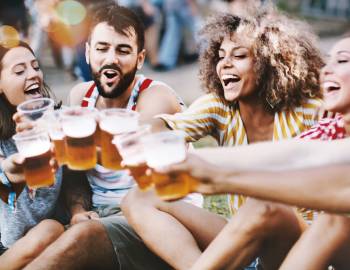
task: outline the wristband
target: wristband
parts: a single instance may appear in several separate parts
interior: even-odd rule
[[[0,180],[9,190],[10,191],[8,197],[8,204],[11,210],[14,211],[16,207],[16,192],[14,191],[10,181],[9,180],[6,175],[3,171],[0,171]]]

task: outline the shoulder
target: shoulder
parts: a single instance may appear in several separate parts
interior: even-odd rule
[[[163,83],[152,83],[149,87],[140,93],[137,103],[137,109],[142,110],[146,108],[149,110],[151,106],[155,110],[160,110],[164,113],[172,113],[177,112],[181,110],[182,102],[174,90],[169,86]]]
[[[69,100],[68,104],[71,105],[80,105],[81,102],[85,95],[88,90],[94,83],[93,81],[88,81],[90,82],[83,82],[78,84],[72,88],[69,94]]]

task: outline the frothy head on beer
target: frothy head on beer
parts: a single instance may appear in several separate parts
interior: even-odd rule
[[[139,113],[130,110],[124,109],[119,109],[110,109],[102,110],[100,116],[100,120],[99,125],[101,130],[105,131],[111,134],[119,134],[133,131],[137,129],[139,124]]]
[[[88,118],[81,117],[77,118],[73,117],[75,118],[64,119],[62,122],[62,128],[65,135],[69,137],[76,138],[81,138],[90,136],[95,133],[96,127],[96,122],[94,118],[86,117]]]
[[[186,146],[183,134],[175,131],[168,131],[166,132],[161,132],[148,135],[143,138],[142,141],[144,149],[144,152],[148,166],[153,168],[157,168],[181,162],[186,159]]]

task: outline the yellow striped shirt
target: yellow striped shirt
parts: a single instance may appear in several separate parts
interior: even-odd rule
[[[216,140],[220,146],[235,146],[248,144],[247,135],[240,114],[238,106],[231,106],[225,103],[215,94],[207,94],[196,100],[186,111],[172,115],[159,115],[158,117],[164,120],[171,129],[180,130],[185,132],[187,141],[192,142],[211,134]],[[322,103],[321,99],[309,99],[306,103],[289,111],[275,112],[274,121],[273,141],[292,138],[315,125],[318,120],[318,110]],[[240,207],[245,200],[243,196],[232,195],[230,199],[231,210],[234,212]]]

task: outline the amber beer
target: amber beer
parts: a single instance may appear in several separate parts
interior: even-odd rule
[[[146,175],[146,172],[149,167],[147,165],[145,161],[144,162],[140,161],[140,162],[129,160],[124,160],[124,163],[126,167],[130,172],[133,177],[141,190],[145,190],[152,186],[153,182],[152,181],[152,176],[150,175]]]
[[[183,136],[176,132],[171,131],[167,132],[163,132],[147,135],[143,141],[147,163],[147,164],[152,170],[152,178],[157,194],[164,200],[175,200],[183,197],[190,193],[192,183],[189,176],[185,173],[177,174],[165,174],[157,172],[154,168],[159,168],[180,162],[182,162],[186,157],[186,148]]]
[[[50,148],[50,141],[47,133],[43,132],[37,132],[31,131],[29,132],[24,132],[14,135],[14,139],[19,152],[25,158],[24,165],[24,175],[28,186],[34,189],[50,186],[54,184],[55,178],[54,174],[53,169],[50,164],[50,160],[52,156]]]
[[[56,133],[50,133],[50,137],[52,141],[54,144],[54,148],[55,158],[57,161],[58,165],[62,165],[66,164],[66,160],[65,141],[65,137],[63,133],[60,134]]]
[[[31,149],[28,149],[28,152],[25,157],[24,168],[24,175],[28,186],[34,189],[50,186],[54,184],[55,178],[53,171],[53,169],[50,164],[50,160],[52,156],[49,143],[46,147],[42,146],[36,145]]]
[[[101,112],[101,118],[99,122],[100,131],[101,149],[101,163],[105,168],[113,170],[118,170],[123,169],[121,165],[122,158],[117,149],[112,142],[115,135],[119,135],[134,130],[138,127],[138,119],[139,113],[124,109],[108,109]]]
[[[69,168],[73,170],[86,170],[94,168],[96,166],[97,160],[96,147],[94,135],[96,128],[96,120],[92,117],[84,116],[82,117],[74,117],[63,119],[62,123],[62,127],[65,135],[65,143],[66,161]]]

